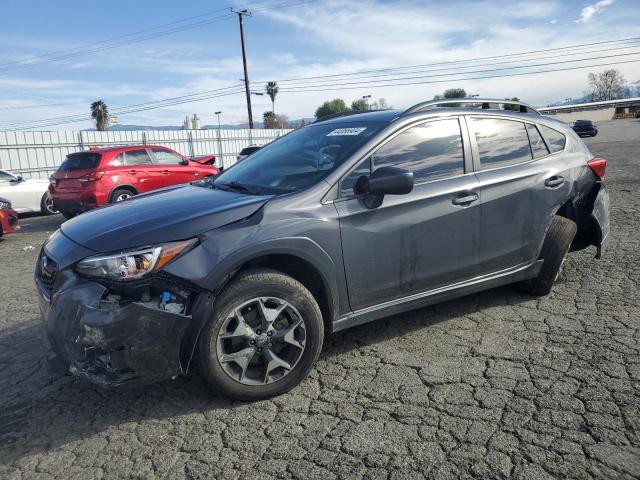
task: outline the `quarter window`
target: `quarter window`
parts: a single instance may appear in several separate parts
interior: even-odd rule
[[[356,182],[359,177],[364,175],[369,176],[371,173],[371,157],[369,157],[364,160],[353,170],[341,180],[340,185],[340,196],[343,197],[351,196],[355,194],[354,189]]]
[[[154,149],[153,152],[155,156],[157,163],[161,165],[176,165],[180,164],[183,159],[177,155],[171,152],[161,149]]]
[[[2,171],[0,171],[0,183],[8,182],[17,180],[16,179],[16,177],[6,172]]]
[[[549,127],[541,125],[541,132],[546,141],[546,142],[551,153],[555,153],[564,150],[566,143],[566,139],[565,135]]]
[[[127,151],[125,155],[125,164],[128,166],[135,166],[150,165],[152,164],[151,159],[148,154],[146,150],[133,150],[131,151]]]
[[[528,133],[531,146],[532,153],[534,158],[539,158],[549,154],[549,152],[538,130],[535,125],[531,124],[526,124],[527,133]]]
[[[394,166],[406,169],[414,173],[415,183],[420,183],[464,173],[464,157],[462,139],[459,121],[455,119],[445,119],[425,123],[409,128],[392,139],[373,154],[373,170],[385,166]]]
[[[477,142],[480,160],[481,169],[496,168],[525,162],[532,159],[531,149],[525,126],[522,122],[500,119],[471,117],[471,124]]]

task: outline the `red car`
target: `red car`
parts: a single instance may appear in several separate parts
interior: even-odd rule
[[[55,209],[61,212],[65,218],[70,218],[85,211],[111,203],[122,201],[134,195],[177,184],[185,183],[218,175],[221,171],[214,165],[206,165],[193,161],[173,150],[160,146],[126,146],[128,147],[96,148],[87,151],[70,154],[58,169],[50,178],[49,190]]]
[[[19,229],[18,222],[18,214],[12,207],[11,203],[7,200],[0,197],[0,237],[6,234],[13,233]]]

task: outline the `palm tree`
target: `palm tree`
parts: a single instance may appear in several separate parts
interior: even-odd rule
[[[91,116],[96,122],[96,126],[98,131],[106,131],[109,123],[109,114],[107,105],[101,100],[91,103]]]
[[[269,81],[265,86],[265,90],[272,102],[272,111],[275,116],[275,99],[278,93],[279,89],[276,81]]]

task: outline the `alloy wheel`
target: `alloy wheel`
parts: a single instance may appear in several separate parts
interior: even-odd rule
[[[306,328],[304,320],[296,308],[285,300],[273,297],[258,297],[245,302],[234,308],[231,314],[225,320],[218,334],[216,351],[219,362],[226,374],[235,381],[245,385],[266,385],[282,379],[294,369],[300,360],[305,349],[306,339]]]
[[[48,193],[45,198],[45,207],[46,211],[50,214],[56,214],[60,212],[53,207],[53,201],[50,195]]]

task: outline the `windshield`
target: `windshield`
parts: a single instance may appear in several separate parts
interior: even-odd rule
[[[592,122],[589,120],[577,120],[575,123],[575,125],[590,125]]]
[[[386,122],[333,122],[329,124],[318,124],[299,129],[258,150],[249,157],[222,173],[215,181],[215,186],[219,188],[231,188],[251,194],[280,193],[299,191],[314,185],[336,169],[360,147],[389,123]]]
[[[81,153],[76,153],[68,155],[57,171],[68,171],[90,169],[94,169],[98,167],[102,154],[86,152]]]

